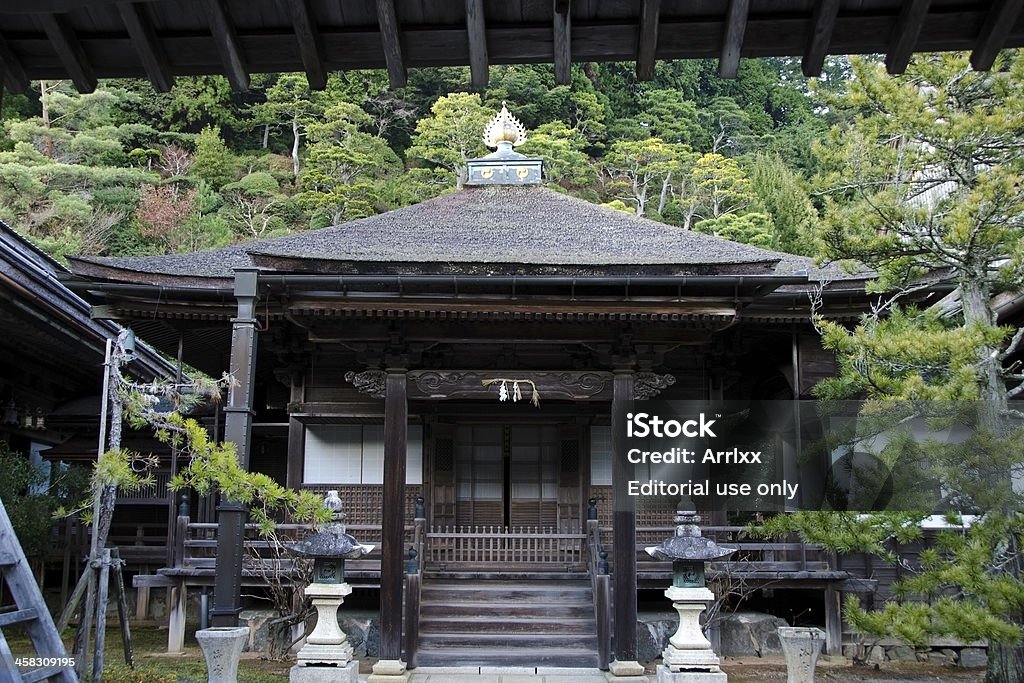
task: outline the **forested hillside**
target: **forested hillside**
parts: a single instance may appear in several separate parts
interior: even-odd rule
[[[713,62],[691,61],[659,64],[654,82],[637,83],[632,64],[577,64],[571,86],[555,86],[550,65],[494,67],[486,94],[468,94],[468,68],[440,68],[415,71],[404,91],[388,91],[382,70],[332,74],[326,91],[312,92],[302,75],[288,74],[259,77],[248,94],[233,93],[222,77],[180,78],[170,94],[157,93],[143,80],[106,80],[94,94],[78,95],[67,82],[39,82],[29,97],[4,94],[0,111],[0,217],[59,258],[71,253],[125,255],[189,251],[325,226],[414,203],[454,189],[461,183],[466,159],[485,154],[481,130],[504,101],[531,133],[521,152],[544,157],[548,182],[568,193],[685,228],[796,253],[816,254],[819,205],[809,189],[823,162],[815,143],[826,138],[836,110],[826,102],[846,84],[847,61],[835,61],[812,90],[794,60],[745,60],[737,80],[718,80]]]

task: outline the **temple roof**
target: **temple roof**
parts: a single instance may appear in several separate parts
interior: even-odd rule
[[[234,268],[253,267],[280,272],[343,274],[562,275],[596,276],[601,275],[791,275],[805,270],[812,280],[864,279],[833,266],[826,271],[816,268],[810,259],[767,250],[656,222],[535,186],[492,186],[468,188],[408,207],[322,229],[196,253],[140,257],[72,257],[71,271],[92,278],[137,282],[189,284],[231,279]]]

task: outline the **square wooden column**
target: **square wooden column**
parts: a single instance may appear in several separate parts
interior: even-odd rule
[[[404,369],[387,369],[385,379],[382,544],[381,573],[380,659],[394,661],[401,660],[402,602],[404,575],[404,520],[408,413],[406,373]]]
[[[225,441],[235,444],[237,457],[241,466],[247,470],[249,463],[253,409],[255,359],[257,347],[257,321],[255,317],[255,306],[258,290],[258,275],[255,269],[237,269],[235,273],[234,293],[238,304],[237,315],[232,321],[232,343],[230,361],[230,370],[235,382],[228,390],[225,424]],[[240,607],[240,586],[243,556],[244,528],[248,512],[245,506],[235,501],[222,499],[218,507],[218,525],[214,595],[210,624],[215,627],[237,626]]]
[[[614,616],[613,647],[616,662],[636,664],[637,659],[637,583],[635,498],[628,495],[628,481],[633,479],[633,468],[625,456],[627,449],[626,424],[626,413],[632,410],[634,395],[634,374],[632,370],[616,370],[613,381],[612,415],[612,438],[613,537],[614,569],[613,578],[614,596],[613,604]]]

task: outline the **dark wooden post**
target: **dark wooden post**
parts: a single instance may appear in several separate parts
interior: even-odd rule
[[[612,482],[613,486],[614,618],[614,658],[620,662],[637,662],[637,587],[635,499],[628,494],[628,482],[633,476],[633,468],[625,457],[627,449],[626,424],[626,413],[632,411],[634,390],[634,375],[632,370],[616,370],[613,381],[612,415],[613,457]]]
[[[405,369],[387,369],[385,381],[384,447],[382,541],[381,577],[380,660],[401,660],[402,596],[404,577],[404,520],[407,438],[407,383]]]
[[[232,344],[230,360],[230,370],[235,381],[228,391],[225,426],[225,442],[235,443],[238,461],[244,469],[248,469],[253,410],[254,376],[257,336],[257,322],[255,318],[255,307],[258,285],[258,276],[255,269],[237,269],[235,273],[234,293],[238,304],[237,317],[232,320]],[[247,514],[245,506],[237,502],[223,499],[218,507],[218,527],[214,597],[211,613],[211,625],[215,627],[237,627],[240,608],[240,588],[243,554],[244,530]]]

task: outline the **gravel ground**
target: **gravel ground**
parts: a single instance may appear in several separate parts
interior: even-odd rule
[[[984,669],[965,669],[921,663],[906,663],[888,662],[884,664],[852,665],[843,660],[827,661],[819,660],[816,671],[816,683],[895,683],[906,681],[929,681],[933,683],[982,683],[984,679]],[[721,667],[729,674],[729,683],[784,683],[787,679],[783,657],[760,658],[725,658]]]

